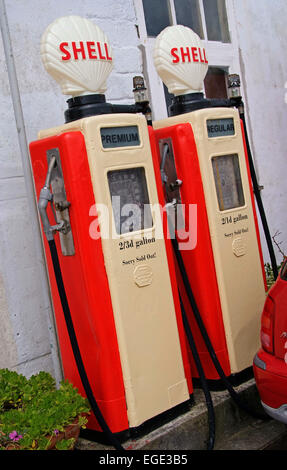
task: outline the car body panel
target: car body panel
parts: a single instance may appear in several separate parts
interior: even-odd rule
[[[274,303],[273,354],[268,353],[262,347],[257,353],[254,359],[253,364],[254,375],[262,404],[267,414],[277,420],[287,424],[287,258],[283,264],[278,277],[272,288],[269,290],[268,296]]]

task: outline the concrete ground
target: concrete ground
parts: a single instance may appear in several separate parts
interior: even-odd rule
[[[212,391],[212,397],[215,411],[216,433],[214,450],[287,450],[287,426],[271,419],[262,420],[254,417],[239,408],[231,398],[227,391]],[[194,404],[182,414],[169,422],[138,438],[130,437],[122,443],[124,448],[130,450],[144,450],[148,451],[159,450],[205,450],[208,437],[208,414],[202,389],[194,389]],[[250,408],[264,414],[254,380],[254,378],[234,388]],[[114,450],[111,446],[80,437],[76,446],[76,450]]]

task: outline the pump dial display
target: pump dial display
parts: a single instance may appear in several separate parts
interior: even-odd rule
[[[113,213],[116,231],[118,234],[122,234],[136,231],[151,228],[153,223],[152,218],[144,168],[140,167],[141,168],[134,168],[115,170],[108,172],[108,181],[112,203]]]

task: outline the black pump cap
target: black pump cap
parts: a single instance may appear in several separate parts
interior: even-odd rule
[[[90,95],[86,95],[74,97],[67,100],[68,105],[68,109],[64,113],[66,123],[87,117],[102,114],[109,114],[113,112],[111,103],[106,103],[105,95],[101,94],[92,94]]]
[[[175,96],[172,98],[172,102],[168,109],[168,113],[169,117],[187,113],[198,110],[206,108],[217,107],[228,107],[232,106],[230,100],[224,99],[210,99],[204,98],[204,93],[190,93],[190,94]]]
[[[172,102],[168,109],[169,116],[174,116],[186,113],[205,108],[210,107],[210,100],[205,99],[203,93],[188,93],[190,94],[175,96],[172,98]]]

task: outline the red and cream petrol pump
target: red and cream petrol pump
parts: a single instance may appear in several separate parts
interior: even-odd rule
[[[68,300],[79,346],[94,395],[112,432],[116,433],[139,426],[148,420],[189,400],[192,389],[192,385],[183,330],[171,249],[163,233],[162,222],[155,218],[151,207],[162,201],[156,185],[161,186],[159,171],[155,173],[153,163],[157,158],[155,140],[143,114],[127,112],[105,102],[106,79],[111,71],[113,63],[112,49],[105,34],[89,20],[73,16],[58,19],[49,26],[42,37],[41,54],[44,66],[60,85],[63,93],[73,97],[68,100],[69,108],[65,113],[66,123],[54,128],[40,131],[38,140],[29,144],[36,194],[43,206],[42,217],[45,248],[65,379],[69,379],[84,393],[67,332],[48,246],[56,230],[60,232],[55,239]],[[92,415],[88,427],[99,431],[97,420]],[[49,223],[55,216],[56,220],[54,227]],[[50,202],[47,215],[43,209]]]
[[[259,234],[242,125],[237,110],[214,104],[203,96],[203,82],[208,66],[207,54],[199,37],[191,30],[183,26],[171,26],[162,31],[157,38],[154,51],[154,64],[159,75],[174,97],[167,119],[152,122],[161,155],[160,162],[167,200],[177,206],[177,234],[186,271],[203,321],[217,356],[226,375],[236,374],[252,366],[252,362],[259,345],[260,317],[265,298],[265,276]],[[219,379],[218,374],[207,351],[184,291],[181,277],[179,273],[178,281],[207,379]],[[184,232],[197,230],[197,243],[191,250],[180,238],[183,227]],[[197,227],[192,225],[187,208],[190,204],[197,205]],[[185,225],[181,226],[183,209],[185,209]],[[193,377],[198,375],[192,364]]]

